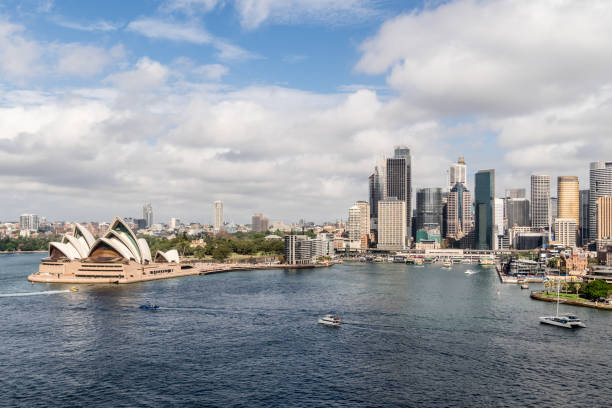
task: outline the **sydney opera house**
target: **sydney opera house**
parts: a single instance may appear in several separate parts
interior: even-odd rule
[[[64,235],[61,242],[51,242],[49,246],[49,257],[43,259],[38,272],[29,276],[28,279],[33,282],[64,283],[127,283],[183,276],[195,274],[196,270],[187,264],[181,264],[177,250],[173,249],[166,252],[158,251],[153,258],[146,239],[137,237],[122,218],[116,217],[103,237],[95,239],[91,233],[81,225],[76,223],[72,232]]]

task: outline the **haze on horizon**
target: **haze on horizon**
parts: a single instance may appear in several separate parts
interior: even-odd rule
[[[391,154],[395,144],[409,145],[413,158],[413,188],[446,186],[446,169],[460,155],[465,156],[470,181],[477,170],[495,168],[497,196],[507,188],[528,188],[530,173],[580,176],[581,188],[586,188],[589,161],[612,159],[612,53],[612,2],[599,0],[483,1],[271,0],[200,0],[105,2],[10,0],[0,3],[0,169],[0,221],[17,220],[20,213],[35,212],[50,219],[110,221],[114,215],[139,217],[144,202],[152,202],[157,223],[176,216],[185,221],[212,222],[212,201],[224,200],[226,219],[246,224],[254,212],[288,222],[304,219],[315,221],[343,219],[353,201],[367,199],[367,179],[378,157]]]

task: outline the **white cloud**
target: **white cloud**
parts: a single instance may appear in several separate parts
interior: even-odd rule
[[[110,31],[114,31],[122,27],[124,24],[112,22],[104,20],[100,20],[93,22],[84,23],[80,22],[71,21],[59,16],[54,16],[51,20],[56,24],[62,27],[83,31],[100,31],[105,32]]]
[[[206,65],[202,65],[195,68],[193,72],[200,75],[206,79],[211,80],[220,80],[223,76],[227,74],[229,70],[226,66],[219,64],[208,64]]]
[[[609,51],[612,34],[612,3],[605,1],[544,0],[535,2],[512,0],[489,1],[461,0],[418,12],[402,15],[384,23],[379,32],[360,47],[364,54],[356,67],[359,71],[371,74],[388,74],[388,83],[416,102],[442,114],[502,114],[510,112],[524,112],[556,104],[563,104],[596,90],[612,79],[612,55]]]
[[[194,25],[175,23],[153,18],[145,18],[130,22],[127,27],[128,30],[135,32],[150,38],[163,39],[188,42],[196,44],[209,44],[212,40],[212,36],[201,27]]]
[[[113,47],[108,50],[100,47],[79,45],[81,44],[66,44],[59,46],[57,67],[56,69],[58,73],[86,77],[95,75],[100,73],[110,64],[118,60],[124,59],[125,51],[122,45],[118,45]]]
[[[171,13],[179,11],[190,15],[199,12],[208,12],[212,10],[220,4],[223,0],[168,0],[161,4],[160,9],[162,11]]]
[[[22,33],[26,30],[22,25],[13,24],[5,20],[0,19],[0,73],[11,79],[19,81],[32,76],[40,72],[38,61],[43,52],[40,46],[34,41],[27,39]]]
[[[135,69],[113,74],[107,77],[106,81],[114,85],[121,90],[129,93],[136,92],[145,92],[154,91],[164,84],[168,76],[169,72],[168,68],[156,61],[151,60],[146,57],[142,57],[136,64]]]
[[[223,39],[215,37],[210,34],[199,25],[192,23],[181,23],[168,21],[155,18],[147,18],[133,21],[128,24],[127,29],[150,38],[192,43],[200,45],[209,44],[218,50],[218,55],[221,60],[246,60],[260,57],[233,44]]]
[[[352,23],[372,17],[379,14],[373,6],[372,1],[362,0],[336,0],[332,1],[326,0],[235,0],[235,6],[243,26],[248,29],[253,29],[268,21],[278,24],[298,24],[310,21],[338,24]]]

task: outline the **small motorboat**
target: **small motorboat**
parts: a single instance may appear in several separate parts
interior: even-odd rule
[[[467,270],[463,273],[470,275],[477,273],[473,270],[469,269]]]
[[[529,287],[527,283],[521,284],[521,289],[529,289]]]
[[[318,320],[318,323],[324,325],[332,327],[339,327],[341,324],[340,318],[336,316],[330,315],[326,315]]]
[[[71,292],[74,292],[78,291],[78,288],[74,286],[73,285],[70,289]]]
[[[159,306],[155,304],[149,302],[140,306],[140,309],[147,310],[154,310],[159,309]]]
[[[452,266],[452,262],[444,262],[443,265],[444,268],[449,268],[449,270]]]

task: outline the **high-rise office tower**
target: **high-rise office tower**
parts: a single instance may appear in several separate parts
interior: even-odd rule
[[[577,229],[574,234],[578,234],[580,208],[579,197],[579,181],[577,176],[559,176],[557,182],[557,211],[556,218],[563,219],[571,219],[575,220]],[[551,204],[551,211],[554,211],[554,207]],[[577,240],[575,240],[574,245],[576,244]]]
[[[169,229],[174,230],[180,227],[180,219],[173,217],[171,217],[168,226]]]
[[[551,219],[550,223],[551,227],[554,223],[554,219],[558,218],[558,198],[556,197],[551,197],[550,200],[550,207],[549,205],[550,211],[550,219]]]
[[[423,188],[416,191],[416,230],[422,229],[425,224],[438,224],[438,228],[442,229],[442,188]]]
[[[463,183],[457,182],[449,193],[447,201],[447,227],[447,236],[454,239],[459,240],[473,231],[473,222],[471,209],[472,207],[472,200],[471,193]]]
[[[590,190],[580,190],[579,195],[580,206],[579,223],[579,236],[581,245],[585,245],[589,240],[589,224],[590,226],[589,217],[589,196]]]
[[[557,215],[558,218],[568,218],[575,219],[577,224],[579,223],[580,204],[579,201],[579,182],[577,176],[560,176],[558,179],[558,192],[557,196],[558,200]]]
[[[390,196],[388,199],[378,201],[379,209],[378,208],[379,219],[378,242],[377,248],[395,250],[406,249],[406,243],[407,226],[406,221],[406,202]]]
[[[506,197],[509,198],[513,199],[522,198],[526,198],[526,192],[524,188],[518,188],[514,189],[510,189],[506,190]]]
[[[221,201],[216,201],[215,200],[214,205],[213,226],[214,232],[219,232],[223,227],[223,202]]]
[[[554,223],[554,228],[555,241],[566,247],[572,247],[576,246],[576,239],[577,221],[572,218],[557,218]]]
[[[506,198],[505,202],[506,210],[506,216],[507,220],[508,228],[519,227],[527,227],[531,225],[530,220],[530,210],[529,201],[525,198]]]
[[[371,228],[370,219],[370,206],[368,202],[364,201],[358,201],[354,204],[359,208],[359,238],[361,242],[361,249],[365,249],[368,248],[368,240]]]
[[[146,224],[146,228],[150,228],[153,224],[153,212],[151,203],[148,203],[143,206],[143,219],[145,220]]]
[[[550,175],[531,175],[531,225],[535,228],[550,229],[551,216],[550,209]]]
[[[505,212],[504,199],[500,198],[494,198],[494,223],[495,229],[494,233],[497,235],[503,235],[505,228]]]
[[[40,224],[39,220],[39,216],[36,214],[21,214],[20,219],[20,230],[37,231],[39,228]]]
[[[590,171],[589,175],[590,180],[589,205],[589,240],[593,241],[598,238],[597,224],[598,220],[596,210],[597,212],[596,202],[599,197],[612,196],[612,161],[590,162]]]
[[[360,218],[361,220],[360,208],[355,204],[349,208],[349,214],[347,226],[347,230],[350,241],[356,242],[357,241],[361,241],[360,232]]]
[[[407,234],[411,231],[412,207],[411,176],[411,163],[410,150],[404,146],[396,146],[394,153],[394,157],[386,159],[386,198],[394,197],[401,201],[405,202],[406,215],[405,217]]]
[[[599,197],[596,202],[597,216],[597,239],[607,239],[612,238],[612,196],[607,196],[603,197]]]
[[[463,156],[460,156],[457,163],[450,164],[449,173],[449,182],[448,189],[449,191],[454,187],[457,182],[459,182],[467,186],[467,169],[465,161]]]
[[[262,223],[264,216],[260,213],[256,213],[252,215],[251,226],[251,230],[254,232],[262,232]]]
[[[377,229],[378,208],[378,201],[385,198],[385,180],[386,176],[384,160],[381,160],[375,167],[373,172],[369,177],[369,193],[370,215],[371,228],[375,230]]]
[[[475,219],[476,241],[476,249],[482,249],[489,250],[493,249],[495,240],[494,233],[494,219],[495,171],[491,169],[489,170],[480,170],[475,175]]]

